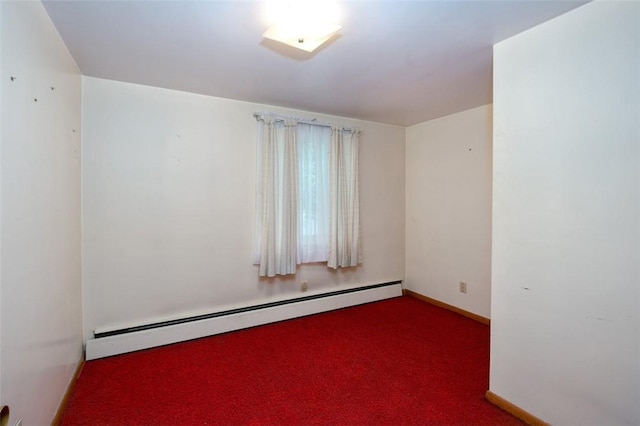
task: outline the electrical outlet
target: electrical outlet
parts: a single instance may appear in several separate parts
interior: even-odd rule
[[[462,281],[459,284],[459,291],[462,293],[467,293],[467,283]]]
[[[300,285],[301,292],[306,292],[308,288],[308,284],[307,281],[301,281],[301,287]]]

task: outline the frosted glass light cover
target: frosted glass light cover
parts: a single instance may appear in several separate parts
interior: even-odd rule
[[[276,24],[269,28],[263,35],[263,37],[309,52],[313,51],[333,37],[342,27],[335,24],[320,24],[305,26],[302,28],[297,28],[294,26],[280,24]]]

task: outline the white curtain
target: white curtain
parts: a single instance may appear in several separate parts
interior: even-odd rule
[[[266,115],[258,118],[258,184],[256,188],[256,240],[253,263],[259,265],[259,275],[271,277],[278,275],[295,274],[297,265],[302,263],[325,262],[332,268],[355,266],[361,262],[358,179],[358,153],[359,131],[308,123],[301,123],[293,118],[277,118]]]
[[[298,178],[296,132],[296,122],[292,119],[280,121],[267,117],[259,122],[258,172],[260,176],[260,185],[257,196],[257,208],[258,232],[257,236],[259,275],[271,277],[276,275],[295,274],[297,262]]]
[[[359,131],[355,130],[347,132],[340,127],[334,126],[332,129],[330,151],[330,221],[328,267],[333,268],[355,266],[362,262],[360,237],[358,176]]]
[[[331,128],[324,126],[312,125],[304,123],[298,123],[297,130],[297,137],[299,161],[299,198],[298,221],[299,230],[298,263],[322,262],[327,261],[329,242],[329,159]]]

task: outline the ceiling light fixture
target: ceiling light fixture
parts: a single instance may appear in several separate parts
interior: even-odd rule
[[[325,43],[339,32],[343,28],[335,23],[335,8],[330,5],[331,2],[308,1],[299,1],[279,2],[275,4],[278,8],[271,11],[275,22],[263,35],[263,37],[280,42],[301,50],[312,52]]]

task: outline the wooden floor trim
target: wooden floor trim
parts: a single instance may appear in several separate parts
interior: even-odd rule
[[[506,411],[530,425],[535,426],[550,426],[550,424],[542,420],[519,407],[489,390],[488,389],[485,396],[488,401],[502,409]]]
[[[454,306],[415,292],[407,289],[403,289],[403,295],[409,296],[426,302],[457,313],[484,324],[490,325],[490,319],[473,313]]]
[[[72,378],[69,383],[66,390],[64,395],[61,401],[54,417],[51,423],[51,426],[58,426],[61,422],[64,411],[69,400],[72,392],[83,368],[85,363],[85,357],[84,351],[77,365]]]

